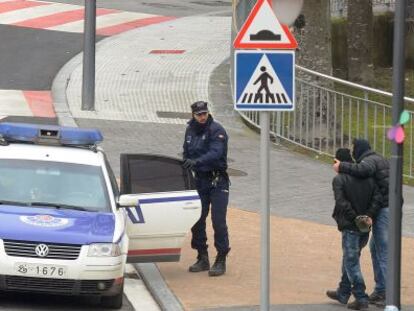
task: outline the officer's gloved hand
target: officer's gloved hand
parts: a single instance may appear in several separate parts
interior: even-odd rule
[[[196,165],[197,161],[192,159],[185,159],[183,163],[183,168],[187,169],[191,169]]]

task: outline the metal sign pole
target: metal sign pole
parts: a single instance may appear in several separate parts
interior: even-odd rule
[[[96,26],[96,0],[85,0],[85,8],[84,31],[84,42],[83,65],[82,88],[82,110],[86,110],[91,111],[95,110],[94,104],[95,98],[95,48]]]
[[[393,141],[392,145],[390,167],[389,204],[390,209],[389,238],[386,295],[386,302],[387,306],[385,310],[390,311],[400,310],[401,264],[401,233],[402,211],[402,177],[403,169],[402,165],[403,157],[403,144],[398,144]],[[393,125],[398,123],[404,107],[405,45],[405,32],[406,0],[398,0],[396,4],[394,24],[393,70],[393,88],[392,115]]]
[[[261,186],[261,304],[260,311],[269,311],[269,277],[270,271],[269,267],[270,257],[270,219],[269,196],[269,137],[270,115],[269,111],[260,111],[260,118],[261,137],[260,144],[260,164]]]

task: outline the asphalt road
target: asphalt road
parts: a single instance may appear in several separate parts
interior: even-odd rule
[[[0,310],[14,311],[29,310],[33,311],[37,310],[60,311],[88,311],[103,310],[99,303],[98,299],[94,297],[79,297],[61,296],[33,294],[1,293],[0,296]],[[133,311],[134,309],[132,305],[125,299],[121,311]]]
[[[15,90],[50,90],[54,77],[62,66],[77,54],[82,51],[83,43],[83,39],[81,34],[25,28],[5,25],[0,25],[0,41],[8,44],[0,44],[0,89]]]

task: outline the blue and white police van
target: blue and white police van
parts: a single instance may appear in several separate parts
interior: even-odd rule
[[[104,139],[98,130],[56,126],[12,123],[0,123],[0,291],[16,291],[39,292],[56,294],[101,296],[102,306],[117,309],[122,307],[125,262],[178,261],[184,237],[200,216],[201,204],[190,172],[182,168],[180,160],[161,156],[140,154],[121,154],[120,188],[106,156],[98,144]]]

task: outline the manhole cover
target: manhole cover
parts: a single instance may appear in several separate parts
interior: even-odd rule
[[[164,3],[148,3],[144,2],[141,4],[153,7],[161,8],[166,9],[164,8],[171,9],[187,9],[187,7],[179,5],[170,4]]]
[[[231,6],[231,2],[227,2],[218,0],[219,1],[212,1],[208,2],[202,1],[192,1],[191,3],[202,5],[209,6]]]
[[[183,119],[189,120],[192,116],[191,113],[174,112],[162,111],[157,111],[157,116],[160,118]]]

